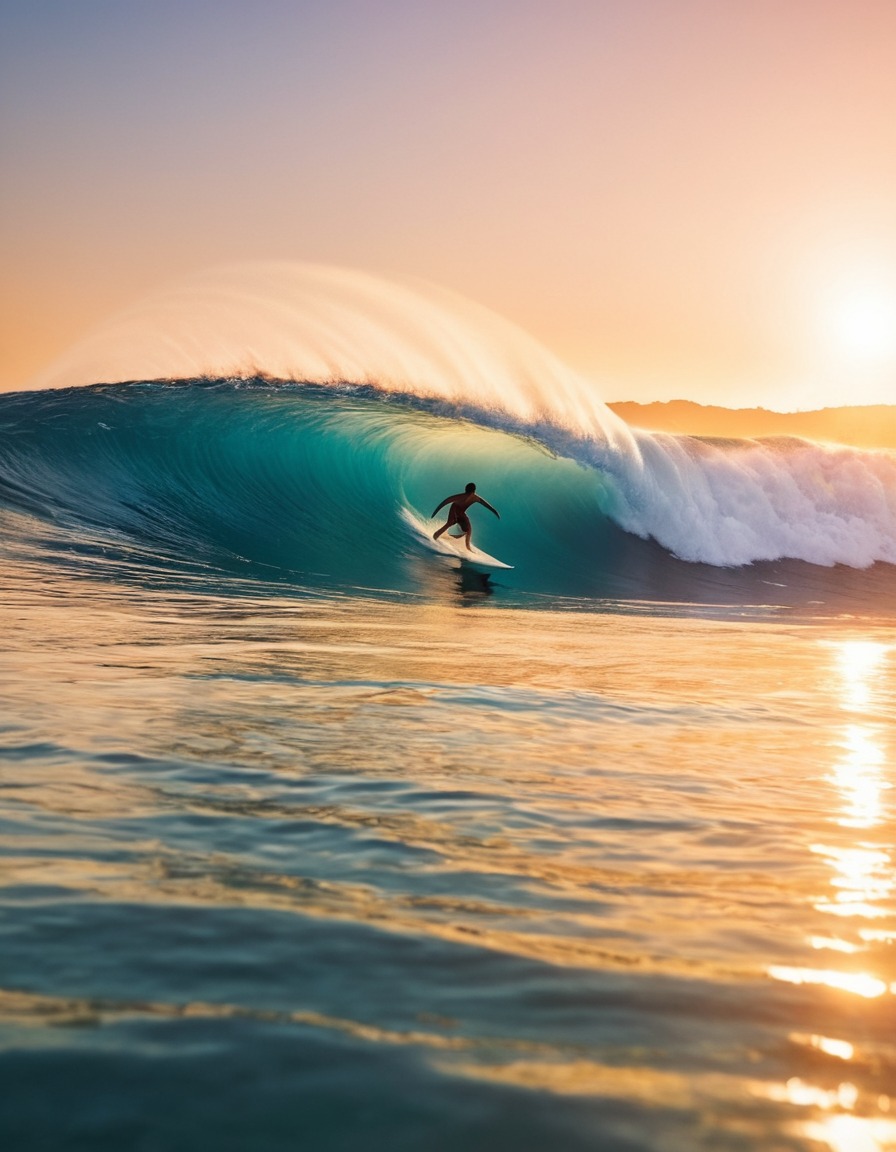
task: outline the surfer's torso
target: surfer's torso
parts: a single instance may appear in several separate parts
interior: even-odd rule
[[[465,497],[452,502],[449,511],[448,522],[448,526],[458,525],[465,533],[470,530],[470,522],[466,510],[475,499],[475,496],[469,497]]]

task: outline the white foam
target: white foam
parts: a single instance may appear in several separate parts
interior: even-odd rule
[[[638,432],[638,453],[620,453],[611,464],[617,483],[618,504],[611,511],[622,527],[642,536],[651,536],[681,559],[731,566],[789,557],[827,566],[842,564],[863,568],[878,560],[896,564],[896,453],[795,441],[747,441],[716,444],[689,437]]]

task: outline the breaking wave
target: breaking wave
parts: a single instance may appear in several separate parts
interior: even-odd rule
[[[0,510],[7,540],[70,554],[127,557],[127,564],[240,571],[314,588],[361,587],[398,593],[419,589],[422,565],[438,565],[409,530],[404,511],[426,517],[440,499],[472,479],[503,516],[474,515],[477,544],[516,567],[503,581],[518,594],[669,599],[755,599],[760,588],[800,587],[802,600],[856,581],[844,573],[875,567],[872,595],[892,596],[896,546],[896,455],[792,439],[719,441],[630,430],[595,396],[593,388],[510,323],[440,290],[324,268],[277,265],[215,273],[142,304],[83,342],[27,391],[0,397]]]

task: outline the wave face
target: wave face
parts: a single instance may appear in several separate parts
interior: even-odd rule
[[[277,383],[258,379],[136,383],[17,393],[0,397],[0,515],[6,550],[83,566],[121,580],[187,572],[223,583],[239,578],[275,581],[314,592],[357,590],[424,595],[459,564],[430,554],[406,523],[405,509],[426,518],[438,501],[470,480],[501,513],[500,523],[481,507],[473,511],[475,543],[515,567],[492,578],[510,596],[730,603],[809,604],[845,610],[893,607],[896,583],[896,457],[797,441],[711,441],[642,433],[610,439],[601,428],[590,436],[557,420],[525,420],[515,411],[358,384]]]

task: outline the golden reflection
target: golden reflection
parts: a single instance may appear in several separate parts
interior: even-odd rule
[[[869,943],[876,942],[887,944],[896,942],[896,929],[861,928],[858,934],[862,940]]]
[[[842,922],[878,920],[890,917],[896,882],[890,843],[874,840],[874,829],[884,823],[884,798],[891,784],[885,777],[887,758],[881,725],[851,720],[843,728],[839,745],[841,752],[830,778],[839,792],[841,806],[831,822],[851,833],[848,843],[812,843],[811,852],[822,858],[832,871],[829,895],[813,903],[817,911],[838,917]],[[874,641],[850,640],[836,644],[835,667],[839,681],[838,702],[846,713],[856,713],[870,708],[884,692],[883,673],[891,646]],[[768,969],[773,978],[797,984],[820,984],[870,999],[892,990],[888,982],[873,971],[843,971],[779,965]],[[856,927],[854,940],[818,933],[807,938],[812,949],[852,954],[868,951],[870,943],[892,939],[892,932]],[[861,839],[855,835],[859,829],[865,834]]]
[[[896,1122],[887,1119],[858,1117],[847,1113],[841,1113],[805,1124],[803,1131],[808,1138],[827,1144],[833,1152],[888,1152],[896,1147]]]
[[[860,890],[869,895],[884,897],[894,888],[894,882],[888,873],[882,873],[881,868],[889,862],[889,855],[881,849],[861,848],[840,849],[827,847],[823,845],[814,845],[812,850],[835,861],[839,876],[832,881],[833,885],[851,890]]]
[[[851,1060],[854,1054],[854,1046],[847,1041],[815,1034],[807,1035],[793,1032],[790,1036],[791,1041],[811,1047],[826,1054],[844,1060]]]
[[[848,954],[851,954],[859,951],[859,946],[854,943],[834,937],[825,937],[817,935],[809,936],[809,942],[812,948],[816,950],[828,949]]]
[[[793,1077],[781,1085],[773,1085],[769,1092],[770,1098],[803,1107],[814,1107],[826,1110],[838,1109],[850,1110],[854,1108],[858,1099],[858,1090],[852,1083],[844,1082],[831,1089],[824,1089],[804,1081],[798,1077]]]
[[[839,734],[838,755],[829,778],[840,797],[830,823],[840,831],[830,833],[831,843],[813,843],[810,850],[831,869],[829,896],[813,903],[817,911],[838,917],[845,930],[856,922],[879,920],[892,916],[895,881],[891,840],[881,839],[880,829],[888,829],[885,809],[887,781],[886,728],[880,723],[885,687],[883,673],[891,646],[873,641],[853,640],[836,644],[836,703],[848,717]],[[896,1149],[896,1123],[885,1117],[892,1102],[887,1094],[868,1097],[849,1081],[821,1087],[796,1076],[773,1088],[773,1098],[816,1113],[796,1127],[802,1135],[836,1152],[889,1152]],[[891,928],[855,927],[853,939],[819,933],[808,937],[812,949],[847,955],[869,953],[860,970],[776,965],[767,970],[773,978],[798,985],[819,985],[870,1000],[896,993],[896,983],[888,983],[880,968],[874,972],[874,946],[893,942],[896,934]],[[817,1034],[792,1033],[790,1039],[835,1059],[848,1062],[856,1060],[855,1048],[849,1040]]]
[[[841,916],[871,919],[887,916],[887,909],[878,902],[888,900],[896,887],[889,853],[878,847],[839,848],[823,845],[812,845],[812,851],[824,857],[834,870],[831,886],[837,890],[833,899],[818,902],[815,907],[821,911]]]
[[[876,1106],[878,1113],[888,1114],[891,1104],[890,1098],[884,1094],[872,1099],[865,1099],[854,1083],[844,1081],[831,1088],[823,1088],[797,1077],[792,1077],[784,1083],[768,1086],[762,1094],[771,1099],[797,1107],[829,1113],[797,1124],[797,1131],[812,1140],[825,1145],[833,1152],[891,1152],[896,1146],[896,1123],[884,1116],[856,1115],[856,1110],[866,1111]],[[805,1037],[794,1036],[790,1038],[809,1043],[830,1055],[848,1059],[852,1057],[852,1046],[845,1042],[833,1041],[823,1037]]]
[[[545,1060],[523,1059],[499,1061],[464,1060],[438,1061],[436,1066],[445,1073],[478,1081],[494,1083],[561,1096],[611,1097],[648,1107],[685,1108],[694,1106],[695,1092],[691,1079],[683,1074],[642,1066],[615,1066],[582,1058]],[[717,1084],[724,1078],[716,1077]]]
[[[838,644],[837,669],[841,680],[840,703],[844,711],[861,711],[867,708],[871,702],[875,687],[875,681],[882,671],[889,651],[889,646],[880,642],[867,640],[850,640]]]
[[[481,1041],[460,1036],[449,1036],[431,1031],[390,1029],[346,1018],[308,1010],[286,1011],[253,1008],[235,1004],[194,1001],[180,1003],[53,996],[0,987],[0,1022],[21,1027],[68,1026],[98,1026],[133,1017],[172,1019],[227,1019],[238,1018],[279,1023],[290,1023],[340,1032],[366,1042],[395,1045],[412,1045],[428,1048],[455,1050],[475,1049],[479,1045],[492,1047],[499,1043],[511,1049],[545,1051],[550,1055],[554,1051],[549,1045],[489,1037]]]
[[[889,786],[883,776],[885,761],[884,751],[878,743],[878,732],[870,726],[851,724],[846,727],[842,744],[844,752],[834,767],[833,781],[840,791],[844,799],[843,813],[837,821],[844,827],[867,828],[877,824],[881,819],[882,794]]]
[[[417,1048],[433,1067],[446,1074],[554,1094],[611,1098],[650,1108],[699,1108],[709,1100],[741,1100],[745,1088],[752,1096],[832,1114],[800,1123],[799,1131],[828,1145],[835,1152],[889,1152],[896,1124],[882,1117],[871,1119],[855,1114],[856,1109],[875,1102],[879,1113],[889,1113],[891,1101],[885,1094],[868,1101],[849,1080],[825,1090],[794,1076],[784,1084],[750,1081],[718,1071],[694,1075],[637,1064],[613,1065],[571,1054],[568,1049],[554,1044],[499,1035],[467,1036],[419,1027],[402,1030],[311,1010],[262,1009],[236,1003],[185,1002],[66,997],[0,988],[0,1021],[21,1028],[72,1027],[101,1027],[132,1018],[167,1020],[221,1020],[244,1019],[287,1026],[307,1027],[341,1034],[363,1044]],[[821,1036],[790,1037],[812,1045],[827,1054],[847,1058],[846,1043]]]
[[[863,972],[844,972],[832,969],[825,970],[793,966],[773,965],[768,968],[768,972],[771,977],[780,981],[800,985],[804,984],[823,985],[835,989],[852,993],[865,998],[877,998],[888,991],[888,986],[884,981],[869,973]]]
[[[820,901],[814,906],[820,911],[846,918],[859,917],[870,919],[877,917],[886,917],[888,914],[886,910],[871,903],[858,901],[848,902],[826,901]]]

